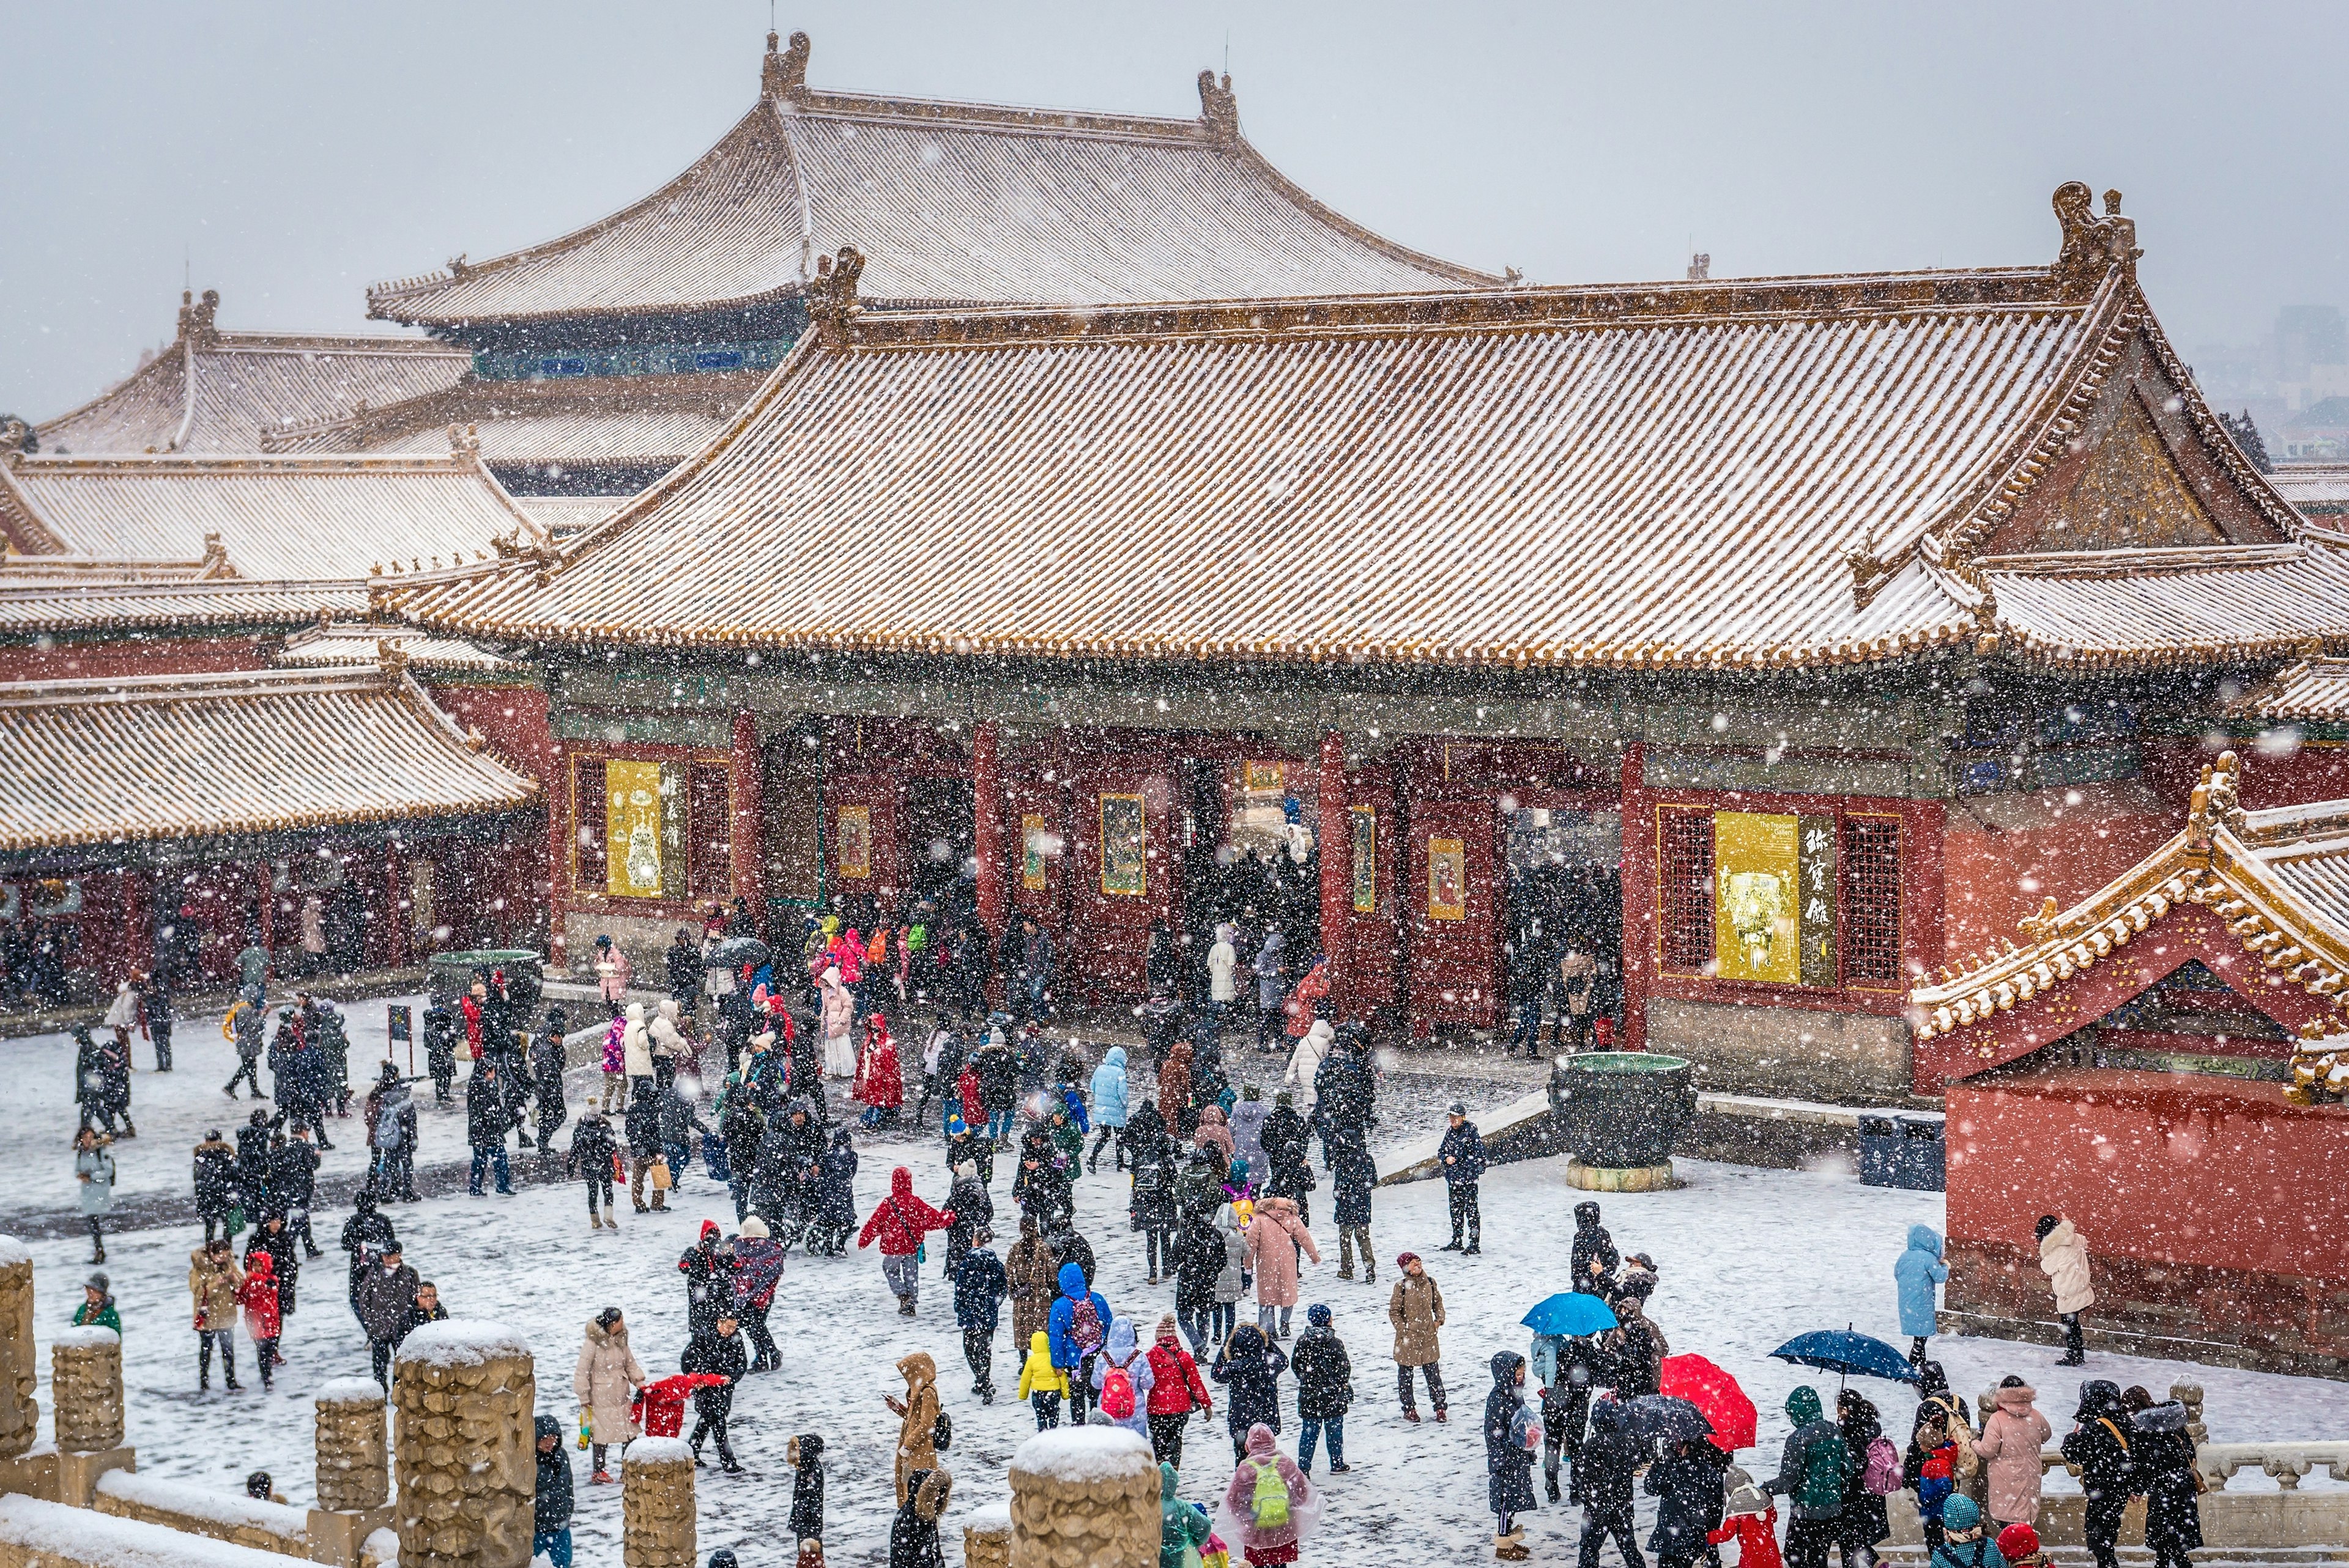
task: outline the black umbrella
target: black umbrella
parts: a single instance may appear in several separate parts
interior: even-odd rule
[[[1627,1406],[1627,1420],[1631,1430],[1637,1434],[1660,1438],[1671,1442],[1697,1440],[1713,1433],[1712,1424],[1696,1405],[1687,1399],[1672,1396],[1649,1395],[1634,1398]]]
[[[768,963],[771,951],[765,943],[747,935],[726,938],[709,951],[704,959],[707,967],[738,969],[745,964],[755,966]]]

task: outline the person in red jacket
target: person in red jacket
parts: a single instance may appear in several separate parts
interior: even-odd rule
[[[1716,1547],[1734,1540],[1739,1549],[1738,1568],[1784,1568],[1776,1535],[1777,1512],[1766,1495],[1754,1486],[1748,1472],[1733,1466],[1726,1476],[1731,1484],[1723,1525],[1707,1534],[1706,1541]]]
[[[725,1384],[729,1379],[713,1374],[682,1374],[639,1386],[631,1404],[631,1418],[647,1437],[680,1437],[686,1403],[696,1389]]]
[[[467,1043],[471,1059],[480,1062],[484,1055],[483,1005],[487,998],[487,988],[484,983],[477,980],[460,1000],[460,1008],[464,1023]]]
[[[271,1388],[273,1369],[278,1361],[277,1349],[282,1329],[282,1315],[272,1253],[256,1251],[249,1255],[245,1274],[236,1292],[247,1331],[254,1341],[264,1390]]]
[[[923,1237],[928,1231],[947,1229],[956,1219],[953,1211],[937,1211],[915,1195],[910,1170],[900,1165],[892,1173],[890,1197],[875,1207],[863,1227],[857,1244],[861,1250],[879,1239],[885,1276],[898,1301],[900,1315],[912,1316],[916,1312],[918,1270]]]
[[[1184,1346],[1174,1316],[1168,1315],[1161,1317],[1155,1332],[1155,1343],[1148,1354],[1154,1379],[1146,1402],[1146,1416],[1154,1450],[1159,1462],[1180,1466],[1184,1424],[1195,1411],[1212,1415],[1212,1398],[1190,1352]]]
[[[860,1059],[854,1097],[867,1107],[860,1121],[868,1130],[895,1124],[904,1099],[903,1076],[885,1014],[876,1011],[867,1016],[866,1048]]]

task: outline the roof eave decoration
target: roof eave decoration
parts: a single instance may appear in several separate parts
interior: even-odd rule
[[[2344,985],[2349,985],[2349,928],[2292,891],[2266,859],[2304,845],[2349,839],[2349,799],[2251,815],[2240,804],[2240,761],[2228,750],[2205,769],[2190,797],[2188,824],[2170,842],[2073,908],[2059,913],[2052,897],[2019,924],[2026,947],[2011,942],[1940,972],[1935,982],[1910,990],[1912,1035],[1920,1046],[1951,1037],[1971,1041],[1984,1026],[2089,975],[2182,905],[2199,906],[2217,917],[2266,988],[2297,989],[2306,1000],[2296,1006],[2303,1047],[2349,1028],[2343,1016]],[[2311,1077],[2296,1070],[2295,1103],[2313,1103],[2310,1083],[2325,1078],[2329,1067]],[[2010,1057],[1987,1040],[1977,1047],[1980,1070]],[[2309,1050],[2295,1054],[2297,1070]]]

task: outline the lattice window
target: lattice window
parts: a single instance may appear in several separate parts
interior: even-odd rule
[[[1900,981],[1900,888],[1898,820],[1853,816],[1843,820],[1842,900],[1845,923],[1843,947],[1845,985],[1894,986]]]
[[[724,902],[731,899],[731,843],[732,818],[730,769],[726,765],[696,761],[689,766],[688,814],[689,886],[692,897]]]
[[[1666,812],[1661,819],[1661,872],[1663,968],[1686,974],[1702,972],[1714,957],[1713,869],[1713,823],[1709,811]]]
[[[605,892],[607,880],[605,765],[603,758],[574,758],[573,769],[574,887],[599,895]]]

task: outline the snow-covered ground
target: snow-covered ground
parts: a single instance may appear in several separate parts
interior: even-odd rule
[[[1444,1254],[1444,1192],[1434,1181],[1379,1191],[1373,1234],[1382,1257],[1376,1286],[1335,1280],[1333,1250],[1305,1271],[1304,1301],[1327,1301],[1354,1359],[1356,1403],[1346,1425],[1351,1475],[1329,1479],[1329,1520],[1307,1560],[1335,1564],[1396,1560],[1472,1561],[1490,1551],[1479,1421],[1494,1350],[1526,1347],[1517,1319],[1533,1302],[1561,1287],[1573,1202],[1557,1161],[1496,1168],[1484,1183],[1485,1255]],[[783,1446],[792,1432],[820,1431],[827,1441],[830,1560],[847,1564],[885,1563],[895,1421],[880,1400],[900,1386],[893,1363],[914,1348],[934,1356],[955,1428],[956,1516],[1003,1495],[1005,1463],[1034,1422],[1009,1393],[1018,1372],[1006,1322],[995,1346],[999,1402],[983,1410],[973,1398],[935,1246],[915,1321],[896,1318],[874,1253],[792,1262],[771,1321],[786,1367],[747,1381],[736,1402],[735,1438],[750,1476],[702,1473],[702,1551],[732,1544],[747,1568],[790,1562],[781,1535],[791,1491]],[[1764,1410],[1763,1451],[1742,1457],[1757,1470],[1775,1456],[1785,1393],[1816,1376],[1764,1358],[1768,1349],[1801,1330],[1849,1324],[1898,1343],[1891,1268],[1910,1222],[1941,1223],[1940,1196],[1862,1187],[1847,1176],[1682,1162],[1688,1185],[1671,1192],[1605,1200],[1606,1219],[1619,1246],[1652,1253],[1662,1271],[1652,1309],[1676,1352],[1701,1351],[1735,1372]],[[732,1226],[731,1203],[697,1169],[667,1216],[625,1216],[619,1233],[589,1233],[578,1188],[567,1184],[502,1198],[441,1197],[392,1210],[409,1256],[458,1315],[499,1318],[527,1336],[539,1354],[539,1411],[574,1425],[571,1377],[585,1322],[606,1304],[627,1312],[640,1358],[657,1376],[676,1370],[685,1313],[676,1262],[706,1215]],[[258,1466],[296,1503],[313,1497],[309,1393],[327,1378],[365,1372],[366,1346],[346,1305],[343,1257],[332,1245],[345,1211],[317,1217],[328,1254],[305,1269],[275,1392],[262,1394],[241,1336],[243,1393],[197,1396],[185,1280],[192,1235],[188,1226],[135,1232],[109,1240],[110,1269],[125,1321],[129,1432],[144,1471],[231,1489]],[[2200,1382],[2218,1441],[2344,1436],[2339,1385],[2172,1363],[2095,1357],[2090,1372],[2164,1391],[2172,1380]],[[1409,1426],[1398,1415],[1385,1311],[1393,1253],[1408,1248],[1427,1256],[1450,1310],[1443,1341],[1454,1420]],[[1139,1240],[1125,1227],[1125,1183],[1106,1171],[1078,1183],[1079,1224],[1098,1253],[1102,1291],[1148,1330],[1172,1305],[1172,1285],[1147,1286]],[[57,1154],[71,1119],[47,1063],[0,1115],[0,1143],[46,1208],[71,1202]],[[2033,1381],[2060,1433],[2077,1388],[2048,1347],[1955,1338],[1937,1344],[1957,1387],[1971,1394],[2012,1370]],[[42,1351],[78,1302],[87,1243],[66,1238],[34,1242]],[[908,1162],[925,1196],[944,1197],[936,1142],[902,1136],[862,1140],[861,1201],[885,1193],[892,1164]],[[575,1526],[582,1564],[618,1564],[619,1489],[588,1487],[583,1467]],[[1190,1428],[1183,1472],[1185,1495],[1209,1501],[1230,1473],[1221,1418]],[[124,1145],[126,1174],[154,1148],[160,1183],[181,1182],[203,1096],[189,1092],[191,1133]],[[227,1048],[201,1027],[182,1027],[190,1083],[219,1101]],[[1529,1520],[1529,1540],[1554,1560],[1579,1527],[1579,1511],[1547,1506]],[[1913,1402],[1902,1389],[1869,1384],[1891,1429],[1904,1430]],[[427,1129],[427,1157],[456,1153],[456,1129]],[[994,1196],[1008,1240],[1009,1161],[999,1161]],[[1294,1441],[1293,1386],[1284,1379],[1284,1447]],[[182,1095],[178,1084],[152,1096],[159,1110]]]

